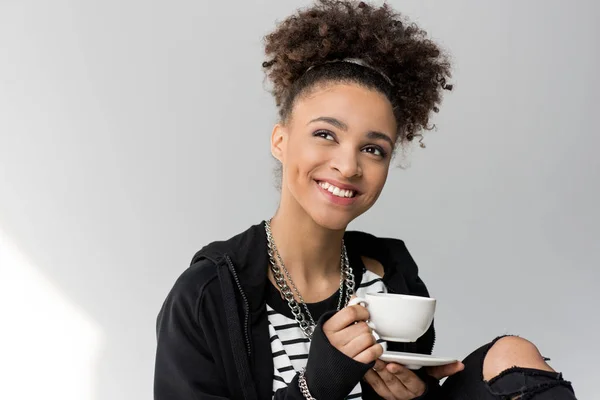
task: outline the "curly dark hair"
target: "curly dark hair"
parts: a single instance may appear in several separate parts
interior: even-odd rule
[[[317,0],[314,5],[305,9],[301,9],[278,24],[277,29],[264,37],[266,61],[262,64],[267,76],[272,83],[272,90],[281,120],[286,122],[297,98],[324,83],[339,82],[353,82],[379,91],[388,97],[393,107],[398,127],[398,142],[412,141],[416,137],[422,138],[421,130],[430,130],[429,121],[431,112],[438,112],[443,90],[451,90],[453,86],[446,82],[450,76],[450,62],[442,50],[428,38],[426,32],[393,10],[387,4],[377,7],[351,0]],[[342,61],[348,59],[359,59],[360,63]]]

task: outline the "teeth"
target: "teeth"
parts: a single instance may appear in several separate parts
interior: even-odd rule
[[[341,189],[332,185],[327,182],[319,182],[320,186],[334,195],[340,197],[344,197],[349,198],[354,197],[355,193],[354,191]]]

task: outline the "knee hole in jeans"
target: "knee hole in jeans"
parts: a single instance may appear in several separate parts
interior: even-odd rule
[[[485,381],[489,381],[500,374],[504,371],[513,367],[530,368],[554,372],[554,370],[548,365],[536,346],[526,339],[516,336],[506,336],[497,340],[488,351],[484,359],[483,368],[483,377]]]

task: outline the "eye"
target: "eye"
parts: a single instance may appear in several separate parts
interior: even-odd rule
[[[322,138],[326,140],[335,141],[335,139],[332,133],[328,131],[324,130],[319,130],[314,133],[313,136],[317,136]]]
[[[368,146],[363,149],[364,152],[370,153],[382,158],[385,158],[387,154],[381,147],[377,146]]]

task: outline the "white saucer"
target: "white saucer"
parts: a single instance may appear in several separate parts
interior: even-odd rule
[[[445,358],[429,355],[404,352],[385,351],[380,358],[383,361],[388,362],[392,362],[400,364],[411,370],[416,370],[422,367],[444,365],[453,363],[458,360],[451,358]]]

